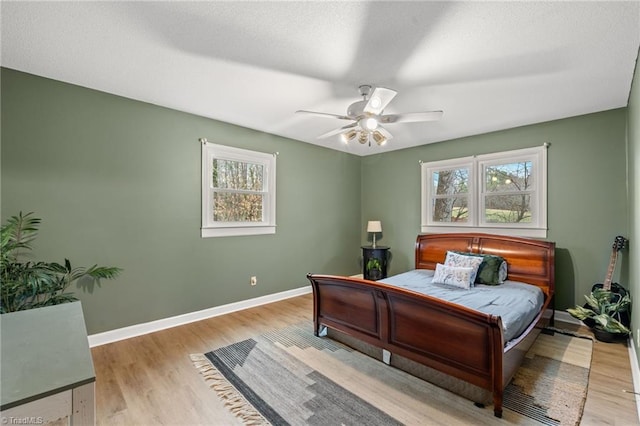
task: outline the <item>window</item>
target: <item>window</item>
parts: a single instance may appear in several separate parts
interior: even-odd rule
[[[546,146],[505,152],[433,162],[426,162],[421,164],[422,192],[422,232],[468,232],[477,231],[545,238],[547,228],[546,195],[546,162],[547,150]]]
[[[244,235],[271,234],[275,233],[275,184],[276,160],[274,155],[214,144],[202,139],[202,222],[201,237]]]

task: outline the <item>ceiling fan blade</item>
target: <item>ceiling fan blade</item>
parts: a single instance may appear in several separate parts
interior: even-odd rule
[[[357,123],[353,123],[348,125],[347,125],[337,129],[335,129],[319,136],[318,135],[318,139],[322,139],[326,138],[342,133],[347,130],[357,127]]]
[[[379,118],[382,123],[398,123],[417,122],[436,121],[440,119],[443,115],[443,111],[431,111],[427,112],[413,113],[398,114],[394,114],[384,115]]]
[[[366,113],[377,115],[381,114],[384,109],[395,96],[396,96],[397,92],[393,90],[381,87],[377,87],[373,92],[363,110]]]
[[[330,118],[335,118],[345,120],[352,120],[353,118],[343,115],[327,113],[311,111],[303,110],[297,110],[296,113],[301,113],[313,115]]]

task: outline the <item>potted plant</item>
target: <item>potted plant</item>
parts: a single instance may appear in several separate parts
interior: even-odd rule
[[[368,279],[375,280],[382,278],[382,264],[379,258],[370,258],[367,263],[366,267],[367,271]]]
[[[599,341],[610,342],[626,338],[630,332],[628,327],[620,321],[620,314],[627,312],[631,303],[631,299],[628,293],[623,295],[601,288],[594,288],[590,295],[585,295],[586,305],[567,309],[572,316],[583,321],[589,326],[591,326],[595,336]]]
[[[67,292],[68,287],[74,282],[82,278],[88,277],[93,280],[110,279],[118,275],[121,269],[116,267],[106,267],[95,265],[88,268],[82,267],[72,267],[69,260],[65,259],[64,264],[49,262],[24,260],[26,252],[32,249],[31,244],[37,236],[38,230],[41,220],[34,217],[32,212],[23,215],[21,211],[17,216],[11,216],[0,229],[0,276],[2,284],[0,288],[0,314],[71,302],[78,299],[71,293]]]
[[[587,304],[566,310],[576,318],[582,320],[584,324],[591,328],[596,338],[601,341],[612,342],[626,338],[629,334],[630,319],[629,314],[631,302],[631,298],[628,291],[618,283],[611,282],[614,272],[619,251],[625,247],[627,240],[622,236],[616,236],[612,245],[608,269],[603,283],[597,283],[592,286],[591,294],[585,297]]]

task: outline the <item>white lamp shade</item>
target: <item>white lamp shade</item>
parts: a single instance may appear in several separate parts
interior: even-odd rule
[[[382,232],[381,221],[368,221],[367,228],[367,232]]]

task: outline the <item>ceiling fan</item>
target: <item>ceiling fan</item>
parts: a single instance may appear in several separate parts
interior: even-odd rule
[[[346,115],[300,110],[295,112],[352,121],[351,123],[318,136],[319,139],[326,138],[339,134],[342,140],[346,143],[355,139],[362,144],[369,143],[370,147],[372,138],[379,146],[384,144],[394,136],[381,125],[388,124],[414,122],[435,121],[440,119],[443,114],[441,110],[415,113],[393,114],[383,114],[384,110],[398,92],[387,88],[377,87],[371,93],[372,85],[360,85],[359,91],[364,100],[353,102],[347,109]]]

